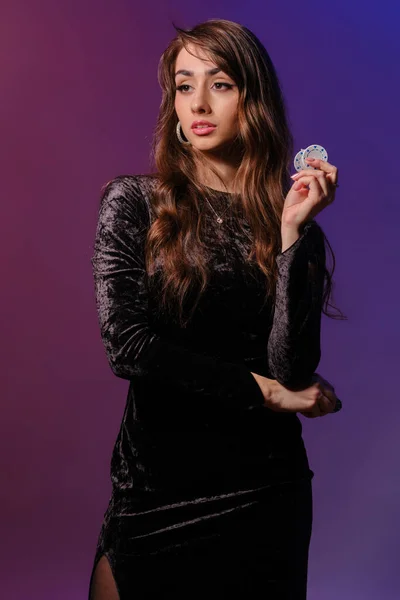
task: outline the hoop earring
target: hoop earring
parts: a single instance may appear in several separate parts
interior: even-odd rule
[[[184,139],[182,135],[181,124],[179,120],[176,127],[176,132],[179,142],[183,144],[189,144],[190,146],[190,142],[189,141]]]

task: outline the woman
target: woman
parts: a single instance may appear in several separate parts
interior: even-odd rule
[[[306,599],[307,561],[311,529],[311,472],[301,434],[301,423],[296,412],[312,418],[332,413],[336,398],[331,384],[314,373],[320,358],[320,320],[332,280],[325,266],[324,233],[313,218],[334,199],[338,171],[332,164],[315,161],[315,169],[298,173],[295,184],[289,178],[292,144],[276,72],[264,47],[247,28],[227,20],[210,20],[187,31],[177,28],[177,35],[160,58],[159,79],[163,95],[154,141],[156,174],[118,176],[103,189],[92,261],[101,334],[113,374],[130,381],[126,406],[111,461],[112,494],[99,537],[90,585],[92,600],[140,598],[224,598],[233,593],[252,599],[261,588],[267,599]]]

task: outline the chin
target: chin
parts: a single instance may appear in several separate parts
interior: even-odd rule
[[[208,145],[198,149],[204,152],[215,153],[229,153],[229,151],[232,147],[233,142],[231,140],[223,142],[222,142],[218,144]]]
[[[205,136],[201,139],[197,139],[192,142],[192,145],[202,150],[215,150],[230,146],[234,141],[230,139],[222,139],[217,140],[214,138],[213,140]]]

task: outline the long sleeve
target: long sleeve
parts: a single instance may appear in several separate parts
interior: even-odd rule
[[[265,401],[261,390],[250,371],[245,365],[230,363],[213,356],[193,352],[160,336],[150,326],[148,316],[148,293],[146,277],[144,247],[146,235],[150,223],[149,210],[145,197],[145,189],[141,186],[139,176],[120,176],[109,182],[101,198],[92,262],[95,286],[96,302],[101,335],[110,367],[116,376],[128,380],[144,377],[156,378],[172,385],[189,394],[191,399],[203,406],[234,408],[248,408],[262,405]]]
[[[268,343],[268,365],[271,376],[284,386],[294,389],[300,389],[309,385],[310,379],[319,364],[321,354],[320,347],[320,336],[324,281],[325,251],[323,232],[316,221],[309,221],[304,227],[301,236],[287,249],[276,257],[278,272],[274,317]]]

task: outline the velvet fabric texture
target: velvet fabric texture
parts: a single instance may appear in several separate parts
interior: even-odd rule
[[[245,218],[224,210],[231,195],[221,191],[214,209],[225,216],[221,225],[204,199],[206,252],[213,276],[187,328],[182,328],[159,309],[160,280],[147,278],[144,260],[144,241],[154,215],[149,199],[155,180],[149,175],[127,175],[114,178],[105,188],[101,198],[92,261],[99,325],[108,363],[116,376],[130,381],[126,404],[111,461],[112,493],[98,540],[92,574],[102,554],[108,558],[121,600],[132,597],[148,598],[150,593],[167,597],[195,597],[196,577],[207,587],[213,580],[215,593],[234,580],[235,590],[257,580],[249,565],[254,565],[266,589],[274,590],[270,598],[305,598],[308,543],[311,535],[311,472],[302,438],[301,422],[295,413],[278,413],[268,409],[252,371],[291,387],[308,385],[320,359],[320,330],[325,258],[324,237],[315,220],[307,222],[298,241],[276,257],[279,272],[274,305],[265,302],[266,280],[257,267],[244,259],[250,247],[251,232]],[[139,573],[153,573],[152,587],[139,582]],[[170,578],[183,570],[192,575],[184,580],[193,586],[189,591],[182,579]],[[232,559],[219,568],[214,568],[221,554]],[[235,572],[229,571],[229,564],[237,564]]]

